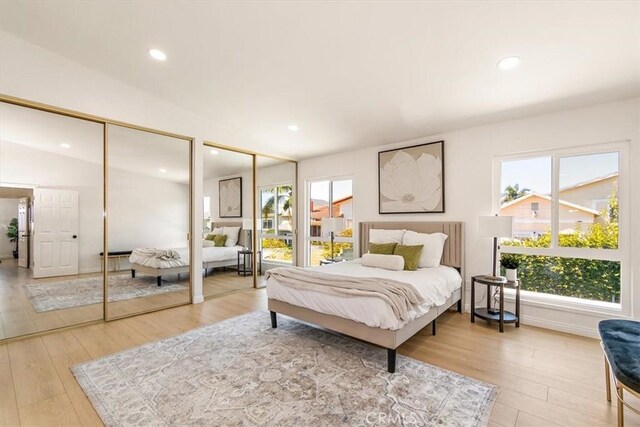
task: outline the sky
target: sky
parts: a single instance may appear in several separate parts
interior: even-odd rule
[[[319,181],[311,183],[310,194],[312,199],[328,201],[329,199],[329,181]],[[340,181],[333,181],[333,200],[335,201],[343,198],[352,195],[352,180],[342,180]]]
[[[560,189],[607,175],[619,171],[619,159],[618,152],[567,157],[560,158]],[[502,174],[501,187],[502,191],[508,185],[519,184],[520,189],[527,188],[534,192],[545,194],[551,193],[551,157],[541,157],[528,159],[502,162]]]

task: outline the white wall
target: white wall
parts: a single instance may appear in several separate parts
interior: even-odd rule
[[[429,221],[447,220],[464,221],[466,225],[466,271],[467,279],[473,275],[486,273],[491,263],[490,240],[478,238],[477,216],[492,214],[493,190],[493,162],[495,156],[534,151],[630,140],[630,189],[625,190],[631,195],[628,213],[631,218],[638,218],[640,205],[640,99],[630,100],[466,129],[388,145],[352,151],[306,160],[299,163],[299,197],[304,200],[305,181],[314,178],[353,175],[354,213],[357,222],[378,220]],[[446,213],[440,214],[378,215],[377,151],[445,139],[445,163]],[[523,318],[526,323],[563,329],[572,332],[593,335],[598,320],[604,316],[583,312],[568,312],[526,304],[523,309]],[[627,277],[633,286],[632,311],[634,318],[640,318],[640,267],[640,227],[631,220],[631,277]],[[299,209],[299,224],[304,224],[304,211]],[[301,232],[297,240],[301,248],[304,244],[304,237]]]
[[[187,243],[186,235],[188,231],[188,186],[117,169],[109,168],[110,179],[109,194],[111,201],[109,215],[110,235],[109,250],[121,250],[144,246],[161,247],[185,247]],[[44,188],[51,188],[75,190],[79,192],[79,269],[81,273],[101,271],[99,252],[103,252],[102,201],[103,170],[102,165],[2,141],[0,161],[0,180],[15,183],[34,184]]]
[[[12,218],[18,218],[18,199],[0,198],[0,259],[5,258],[13,258],[13,250],[15,250],[15,241],[13,244],[6,235],[8,226]]]

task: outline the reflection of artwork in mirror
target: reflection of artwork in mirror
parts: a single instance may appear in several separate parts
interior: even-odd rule
[[[237,177],[235,178],[227,179],[219,181],[219,216],[222,218],[237,218],[242,217],[242,177]]]

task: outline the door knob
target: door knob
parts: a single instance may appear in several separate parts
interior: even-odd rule
[[[77,235],[73,235],[72,238],[75,239],[77,238]]]

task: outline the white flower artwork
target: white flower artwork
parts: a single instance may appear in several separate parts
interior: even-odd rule
[[[228,179],[219,181],[219,216],[222,218],[242,217],[242,180],[241,176],[236,178]]]
[[[379,209],[380,213],[423,213],[444,212],[444,202],[443,161],[444,141],[382,152],[379,153]]]

